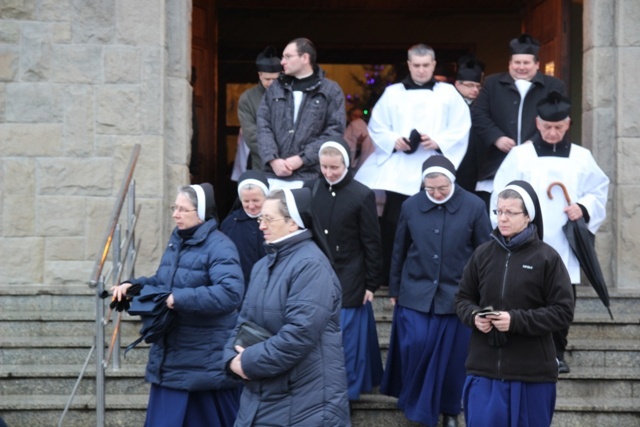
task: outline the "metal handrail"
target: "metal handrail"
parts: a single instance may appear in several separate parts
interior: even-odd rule
[[[89,283],[93,287],[97,286],[99,279],[110,248],[113,237],[126,197],[129,186],[132,180],[133,174],[141,149],[141,144],[135,144],[126,171],[125,178],[121,185],[116,202],[109,221],[107,230],[104,238],[103,243],[100,247],[99,256],[95,264]]]
[[[114,348],[118,348],[114,357],[114,369],[119,369],[120,361],[119,353],[120,349],[119,323],[122,316],[118,316],[118,324],[114,331],[109,352],[109,357],[105,360],[105,333],[104,329],[109,320],[105,318],[104,299],[107,295],[104,285],[106,280],[102,273],[108,254],[112,248],[113,264],[106,277],[112,276],[115,284],[119,283],[126,266],[127,278],[133,275],[134,266],[137,256],[134,233],[140,210],[135,211],[135,183],[132,178],[141,148],[140,144],[135,144],[133,149],[117,199],[109,221],[106,234],[89,281],[89,286],[96,289],[96,306],[95,341],[91,348],[59,420],[58,427],[62,427],[63,420],[70,407],[80,382],[84,375],[91,355],[96,351],[96,427],[104,427],[106,403],[105,392],[105,371]],[[126,200],[128,200],[127,211],[127,228],[125,242],[121,245],[120,227],[118,223]]]

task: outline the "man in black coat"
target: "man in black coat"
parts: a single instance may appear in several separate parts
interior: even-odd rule
[[[544,74],[539,71],[539,62],[538,53],[540,46],[539,42],[526,33],[510,41],[511,55],[507,72],[499,73],[487,77],[479,95],[472,107],[472,132],[476,134],[479,153],[478,181],[475,192],[488,204],[493,187],[493,179],[498,168],[508,153],[513,147],[529,140],[536,132],[536,105],[553,90],[565,94],[565,85],[561,80]]]
[[[484,73],[484,63],[476,59],[474,54],[468,54],[459,59],[454,86],[463,98],[470,108],[477,98],[482,87],[482,81]],[[471,131],[469,137],[469,142],[466,153],[461,163],[456,172],[456,183],[466,190],[473,193],[477,182],[478,168],[478,145],[475,134]]]

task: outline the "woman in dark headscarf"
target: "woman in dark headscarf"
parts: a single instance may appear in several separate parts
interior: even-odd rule
[[[312,189],[314,213],[318,218],[333,258],[335,269],[342,286],[341,325],[349,391],[349,400],[358,400],[361,393],[367,393],[380,383],[382,376],[382,363],[372,305],[374,293],[383,281],[381,260],[382,256],[381,239],[374,194],[372,190],[353,179],[353,174],[350,170],[349,146],[342,137],[333,137],[321,145],[319,152],[319,161],[323,177],[308,184]]]
[[[241,207],[231,212],[220,225],[220,230],[230,238],[235,244],[239,253],[246,286],[249,282],[251,270],[256,262],[266,254],[263,245],[263,235],[256,220],[259,215],[266,196],[269,192],[267,178],[261,171],[250,170],[243,173],[238,180],[238,197]]]
[[[463,395],[466,426],[471,427],[516,427],[549,426],[554,412],[558,366],[551,333],[569,325],[573,316],[573,296],[570,278],[562,260],[554,249],[542,241],[543,235],[542,219],[539,201],[531,185],[524,181],[513,181],[499,193],[496,211],[498,226],[492,231],[492,240],[479,247],[473,254],[465,268],[456,299],[457,314],[462,321],[473,329],[466,363],[467,375]]]
[[[277,190],[269,194],[263,205],[259,222],[265,238],[267,256],[256,262],[234,334],[227,344],[224,359],[230,371],[245,380],[236,426],[266,425],[273,426],[349,426],[350,422],[340,325],[341,289],[339,281],[327,256],[329,252],[311,210],[311,192],[307,188]],[[250,321],[267,331],[270,337],[246,348],[233,344],[244,321]]]
[[[151,345],[145,378],[152,384],[145,426],[152,427],[199,426],[225,426],[233,424],[238,409],[239,383],[230,379],[225,373],[222,358],[223,348],[234,326],[244,292],[244,282],[237,251],[234,244],[217,229],[216,211],[212,185],[205,184],[180,187],[171,212],[176,225],[155,275],[132,279],[112,288],[115,299],[119,300],[138,294],[143,287],[153,287],[171,292],[166,301],[168,308],[174,311],[174,325],[158,340]]]

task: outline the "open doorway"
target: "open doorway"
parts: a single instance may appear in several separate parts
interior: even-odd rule
[[[533,0],[525,1],[503,0],[459,0],[451,2],[423,1],[394,2],[390,0],[375,1],[347,0],[340,2],[325,2],[321,5],[285,0],[266,0],[259,3],[242,0],[194,0],[194,26],[204,18],[195,18],[196,4],[208,19],[204,38],[197,41],[207,47],[208,79],[215,84],[205,89],[200,114],[208,130],[206,137],[200,134],[199,154],[205,167],[195,180],[213,182],[222,214],[226,213],[235,197],[235,187],[229,178],[239,127],[233,116],[233,101],[242,89],[257,83],[255,56],[269,44],[281,51],[289,40],[300,36],[310,38],[317,46],[319,64],[328,71],[328,77],[339,82],[345,94],[358,95],[350,87],[351,73],[355,74],[365,66],[386,64],[395,68],[397,81],[406,75],[406,48],[417,42],[427,43],[435,49],[440,71],[445,75],[452,73],[452,65],[462,53],[473,52],[486,63],[486,75],[507,69],[509,40],[524,30],[541,39],[550,56],[543,59],[548,69],[558,78],[574,77],[569,88],[580,87],[567,55],[578,44],[573,38],[569,44],[571,17],[576,17],[576,0]]]

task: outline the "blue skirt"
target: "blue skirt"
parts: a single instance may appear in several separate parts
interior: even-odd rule
[[[242,388],[219,390],[213,390],[192,392],[167,388],[152,383],[145,423],[145,427],[224,427],[233,426],[239,407],[239,399]]]
[[[550,427],[553,416],[556,398],[556,384],[552,382],[535,383],[516,381],[497,380],[469,374],[465,382],[463,398],[466,427]]]
[[[457,415],[461,413],[462,392],[465,379],[465,363],[471,330],[459,321],[456,315],[437,315],[423,313],[396,305],[394,311],[390,346],[381,388],[382,393],[398,398],[398,406],[409,420],[436,427],[440,414]]]
[[[364,306],[353,308],[342,308],[341,313],[341,324],[348,388],[348,400],[358,400],[361,393],[371,392],[374,387],[380,384],[383,370],[375,320],[371,303],[367,302]]]

